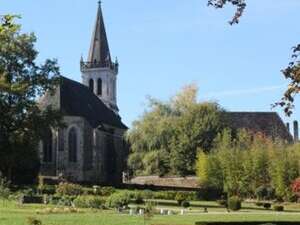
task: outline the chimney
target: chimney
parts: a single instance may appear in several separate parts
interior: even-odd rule
[[[294,141],[297,142],[299,141],[299,132],[298,125],[298,121],[294,121]]]

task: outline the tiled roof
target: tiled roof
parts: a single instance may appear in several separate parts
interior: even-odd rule
[[[276,112],[228,112],[229,120],[231,127],[235,129],[245,129],[249,130],[253,132],[259,132],[265,135],[274,139],[278,138],[292,142],[293,138],[280,117]]]

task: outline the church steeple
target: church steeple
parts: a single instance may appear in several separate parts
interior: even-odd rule
[[[99,1],[98,4],[98,10],[94,29],[92,37],[91,42],[88,58],[88,62],[97,64],[100,67],[106,67],[110,66],[111,62],[111,59],[109,47],[104,21],[101,5],[101,1]]]
[[[116,62],[112,62],[105,27],[101,5],[101,2],[99,1],[98,9],[96,19],[94,30],[92,36],[88,58],[85,63],[82,58],[80,61],[80,68],[81,68],[83,84],[89,87],[92,92],[96,95],[111,109],[118,114],[117,99],[117,84],[116,86],[119,64],[116,60]]]

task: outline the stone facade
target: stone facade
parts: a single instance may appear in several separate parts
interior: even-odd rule
[[[43,142],[42,140],[40,146],[41,174],[47,176],[57,176],[61,175],[68,180],[74,182],[113,185],[119,185],[122,181],[122,173],[125,165],[126,151],[126,146],[124,145],[123,136],[125,131],[120,129],[115,129],[111,127],[109,131],[104,131],[97,128],[96,129],[92,128],[84,118],[78,117],[65,116],[63,120],[66,126],[65,128],[61,128],[56,130],[52,130],[53,137],[52,142],[52,156],[53,160],[49,162],[45,162],[41,159],[44,159]],[[69,157],[69,142],[68,138],[69,133],[72,128],[75,128],[77,133],[77,162],[70,162]]]
[[[126,147],[123,137],[127,128],[122,122],[118,113],[117,100],[117,85],[118,63],[113,63],[110,58],[110,54],[104,24],[100,3],[99,5],[95,27],[88,59],[87,63],[81,60],[82,84],[61,76],[61,82],[53,95],[47,93],[40,101],[41,108],[51,107],[60,111],[63,115],[63,119],[64,127],[56,129],[49,128],[45,133],[47,133],[40,143],[41,175],[48,176],[62,176],[72,182],[111,185],[120,185],[122,182],[122,175],[125,164],[126,152]]]

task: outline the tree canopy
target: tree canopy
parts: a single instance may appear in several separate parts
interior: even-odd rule
[[[50,108],[44,110],[40,110],[37,100],[41,96],[47,91],[53,91],[54,87],[59,81],[59,69],[56,60],[46,60],[44,64],[37,65],[36,60],[38,53],[34,46],[36,39],[34,34],[21,33],[21,26],[13,21],[17,16],[6,15],[1,17],[0,26],[0,123],[0,170],[11,179],[16,180],[16,176],[23,178],[28,174],[26,170],[38,167],[38,155],[36,151],[37,144],[47,127],[60,125],[60,114],[56,111]]]
[[[224,111],[218,104],[211,102],[205,102],[201,103],[197,102],[197,94],[198,88],[194,85],[188,85],[180,92],[168,101],[164,102],[150,98],[148,109],[139,120],[135,121],[132,128],[127,135],[128,140],[131,146],[131,153],[128,160],[129,169],[136,175],[164,175],[168,174],[185,176],[186,175],[194,174],[194,168],[196,156],[199,149],[209,151],[212,146],[212,142],[219,132],[221,132],[226,125],[226,120]]]
[[[278,141],[270,140],[260,133],[255,134],[249,133],[245,130],[240,130],[233,136],[231,131],[226,129],[221,135],[220,133],[215,140],[213,149],[209,153],[199,152],[196,166],[196,170],[199,180],[202,185],[222,190],[230,196],[237,195],[241,197],[250,198],[259,197],[260,190],[265,189],[272,190],[278,199],[285,200],[289,200],[292,194],[291,185],[294,180],[300,175],[300,166],[299,144],[291,145],[286,145]]]

